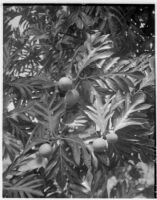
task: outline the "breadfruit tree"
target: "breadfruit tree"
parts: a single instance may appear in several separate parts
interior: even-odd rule
[[[3,109],[3,198],[30,198],[34,197],[53,198],[57,197],[76,198],[123,198],[136,197],[141,195],[153,197],[153,183],[141,174],[142,166],[146,166],[153,174],[155,138],[154,134],[155,96],[154,18],[154,5],[44,5],[24,4],[18,5],[4,4],[3,9]]]

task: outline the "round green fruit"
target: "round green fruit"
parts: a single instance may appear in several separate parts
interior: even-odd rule
[[[13,180],[11,181],[13,185],[17,183],[18,179],[17,178],[13,178],[15,179],[11,179]]]
[[[42,144],[39,149],[39,151],[40,155],[44,157],[48,157],[52,152],[52,148],[50,144],[46,143],[44,144]]]
[[[71,89],[72,89],[72,80],[70,78],[66,77],[62,77],[58,82],[58,87],[59,85],[60,90],[65,91],[65,92]]]
[[[110,133],[106,135],[106,140],[107,138],[108,143],[116,143],[118,139],[118,135],[114,133]]]
[[[102,138],[97,138],[99,139],[95,139],[93,142],[93,147],[95,152],[103,152],[103,151],[108,149],[108,144],[107,140],[105,140]]]
[[[79,98],[79,94],[77,90],[74,89],[70,91],[66,94],[65,98],[65,102],[67,106],[67,107],[71,107],[74,106],[77,102],[78,104]]]

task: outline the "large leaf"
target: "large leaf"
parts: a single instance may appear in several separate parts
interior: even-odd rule
[[[87,39],[84,44],[84,46],[80,47],[80,50],[77,56],[76,55],[76,59],[78,62],[76,67],[75,67],[77,70],[77,75],[76,79],[80,77],[79,76],[84,69],[94,63],[99,63],[97,62],[101,60],[105,61],[108,57],[111,57],[113,53],[111,50],[113,45],[112,46],[112,42],[109,38],[109,35],[101,35],[100,37],[100,33],[95,33],[95,35],[87,35]]]
[[[108,88],[113,90],[114,91],[119,90],[125,92],[129,92],[133,87],[134,89],[135,85],[145,77],[144,72],[144,70],[148,68],[149,67],[149,63],[147,61],[145,64],[145,60],[149,59],[144,54],[143,56],[132,59],[124,60],[119,60],[118,56],[113,59],[109,58],[107,62],[102,65],[103,71],[104,71],[104,75],[100,76],[102,80],[103,80],[107,87]]]
[[[45,168],[48,162],[47,158],[42,157],[39,155],[33,154],[29,156],[28,159],[30,158],[30,160],[26,163],[22,163],[19,168],[18,170],[18,174],[20,174],[20,172],[24,172],[31,171],[34,169],[37,169],[42,167]]]
[[[149,69],[148,67],[145,71],[145,76],[142,80],[140,84],[140,89],[144,89],[145,87],[149,87],[150,85],[150,87],[155,85],[155,62],[154,64],[155,60],[154,57],[151,57],[149,60]]]
[[[103,105],[99,97],[96,97],[95,101],[93,106],[88,106],[86,107],[89,109],[84,111],[86,115],[90,118],[101,131],[101,134],[104,134],[107,128],[109,120],[112,117],[113,113],[114,112],[110,112],[111,108],[110,110],[111,103],[111,99],[110,99]]]
[[[86,147],[82,139],[81,140],[78,136],[70,135],[70,137],[66,138],[65,138],[70,146],[71,146],[72,151],[75,162],[79,165],[80,164],[81,156],[81,151],[82,153],[82,159],[83,163],[88,167],[86,168],[90,168],[91,166],[91,159],[89,154],[86,149]]]
[[[37,101],[33,108],[34,113],[38,121],[45,127],[50,131],[50,134],[53,134],[58,130],[60,121],[60,117],[64,114],[65,110],[65,108],[64,101],[62,100],[53,108],[49,108],[49,105],[47,105],[44,103],[38,103]],[[30,112],[32,112],[31,110]]]
[[[119,93],[119,95],[115,96],[112,101],[112,105],[114,106],[116,101],[122,102],[119,104],[117,104],[117,110],[116,108],[114,114],[112,117],[112,125],[114,130],[113,131],[117,134],[118,138],[118,140],[114,145],[110,144],[109,143],[108,155],[110,159],[115,161],[121,159],[126,159],[126,160],[130,159],[135,161],[135,162],[139,161],[139,156],[141,156],[141,159],[145,162],[146,162],[153,159],[154,152],[153,148],[154,144],[152,142],[149,135],[153,135],[153,130],[148,130],[150,129],[150,125],[148,121],[147,116],[145,113],[151,106],[151,105],[145,103],[145,97],[146,97],[144,93],[140,91],[133,94],[129,94],[125,95],[125,96]]]
[[[145,99],[145,94],[141,92],[138,92],[134,94],[136,95],[131,96],[128,94],[125,98],[125,104],[122,109],[118,116],[114,118],[114,116],[113,115],[114,120],[113,124],[115,132],[116,131],[123,128],[131,125],[136,126],[134,125],[145,126],[147,124],[147,120],[144,118],[137,118],[136,115],[137,112],[140,112],[147,109],[151,107],[151,105],[145,104],[144,105]],[[135,117],[130,117],[130,115],[134,116]]]
[[[23,77],[14,79],[16,80],[10,81],[9,82],[5,80],[4,79],[4,83],[9,86],[13,88],[14,88],[15,93],[20,94],[21,99],[22,98],[26,98],[28,99],[33,97],[34,99],[37,95],[35,94],[42,90],[46,88],[50,88],[55,86],[55,85],[52,80],[48,80],[48,78],[43,76],[36,76],[32,78],[28,77],[27,78]]]
[[[17,157],[20,153],[20,152],[23,148],[23,146],[20,140],[18,140],[12,135],[8,132],[5,132],[5,133],[3,137],[3,158],[6,158],[8,155],[12,161],[13,161],[15,157]]]
[[[56,180],[60,187],[63,189],[65,186],[67,178],[70,179],[73,177],[78,178],[78,176],[75,170],[74,171],[75,165],[75,163],[68,154],[68,153],[66,150],[67,147],[65,143],[63,143],[60,139],[58,142],[58,146],[54,152],[53,153],[52,157],[49,162],[46,169],[46,175],[47,179],[51,179],[49,180],[56,178]]]
[[[15,182],[17,183],[12,184],[5,182],[4,181],[4,185],[3,190],[8,192],[8,196],[6,197],[15,198],[26,198],[41,197],[43,196],[43,192],[41,190],[41,186],[43,185],[43,181],[39,178],[37,177],[33,174],[29,175],[25,175],[27,176],[23,177],[17,181]]]
[[[79,173],[76,169],[77,167],[83,165],[83,164],[88,168],[92,167],[91,166],[91,159],[90,155],[86,149],[86,147],[82,140],[77,137],[77,136],[70,135],[67,137],[62,137],[57,143],[57,147],[55,151],[54,151],[46,168],[46,176],[48,179],[55,178],[61,188],[64,188],[66,183],[67,177],[72,182],[75,180],[79,181]]]

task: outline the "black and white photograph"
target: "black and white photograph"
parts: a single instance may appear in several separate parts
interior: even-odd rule
[[[2,198],[142,198],[156,198],[156,101],[155,18],[155,3],[127,4],[111,4],[103,2],[98,4],[82,3],[43,3],[2,3],[3,27],[3,47],[2,116]]]

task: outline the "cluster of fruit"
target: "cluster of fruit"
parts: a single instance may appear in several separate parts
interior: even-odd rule
[[[108,143],[116,143],[118,139],[118,137],[116,133],[112,132],[113,133],[109,133],[106,135],[106,139],[100,138],[95,139],[92,144],[93,150],[96,152],[102,152],[108,149]]]
[[[116,135],[113,131],[112,133],[110,133],[106,135],[106,139],[100,138],[95,139],[91,145],[87,145],[87,148],[93,149],[94,152],[103,152],[107,150],[108,148],[108,143],[113,143],[117,142],[118,138],[117,133]],[[53,151],[53,147],[48,143],[43,143],[45,144],[42,144],[39,148],[38,152],[39,154],[42,158],[46,158],[46,159],[50,156]]]
[[[67,107],[71,108],[73,106],[77,103],[78,103],[79,99],[79,92],[75,89],[73,89],[73,83],[71,79],[67,77],[63,77],[58,81],[58,85],[59,89],[63,92],[66,92],[65,101],[65,102],[67,106]]]
[[[67,107],[71,107],[75,105],[79,100],[79,94],[77,90],[76,89],[72,89],[73,87],[73,83],[71,79],[67,77],[62,77],[58,82],[58,86],[60,90],[66,93],[65,98],[65,100]],[[96,152],[102,152],[108,149],[108,143],[113,143],[117,142],[118,138],[117,134],[114,133],[114,132],[110,132],[112,133],[107,134],[105,138],[106,139],[100,138],[94,139],[92,144],[92,149]],[[51,145],[47,143],[40,145],[39,152],[40,156],[47,158],[51,154],[53,150]],[[88,148],[88,145],[87,146]]]
[[[67,92],[65,97],[65,101],[67,105],[67,107],[71,107],[75,105],[79,100],[79,94],[77,90],[76,89],[72,89],[73,83],[71,79],[67,77],[62,77],[58,82],[58,86],[61,91],[66,92]],[[93,148],[95,152],[101,152],[108,149],[108,143],[115,143],[118,139],[118,138],[117,134],[116,134],[112,132],[112,133],[107,134],[105,139],[101,138],[98,138],[94,140],[92,144],[92,148]]]
[[[58,87],[62,92],[66,93],[65,98],[65,102],[68,108],[70,108],[76,104],[79,100],[79,94],[77,90],[75,89],[73,89],[73,83],[71,79],[67,77],[62,77],[58,82]],[[53,148],[49,143],[46,143],[42,144],[39,148],[38,153],[40,156],[40,157],[44,158],[48,158],[51,154],[53,152]]]

